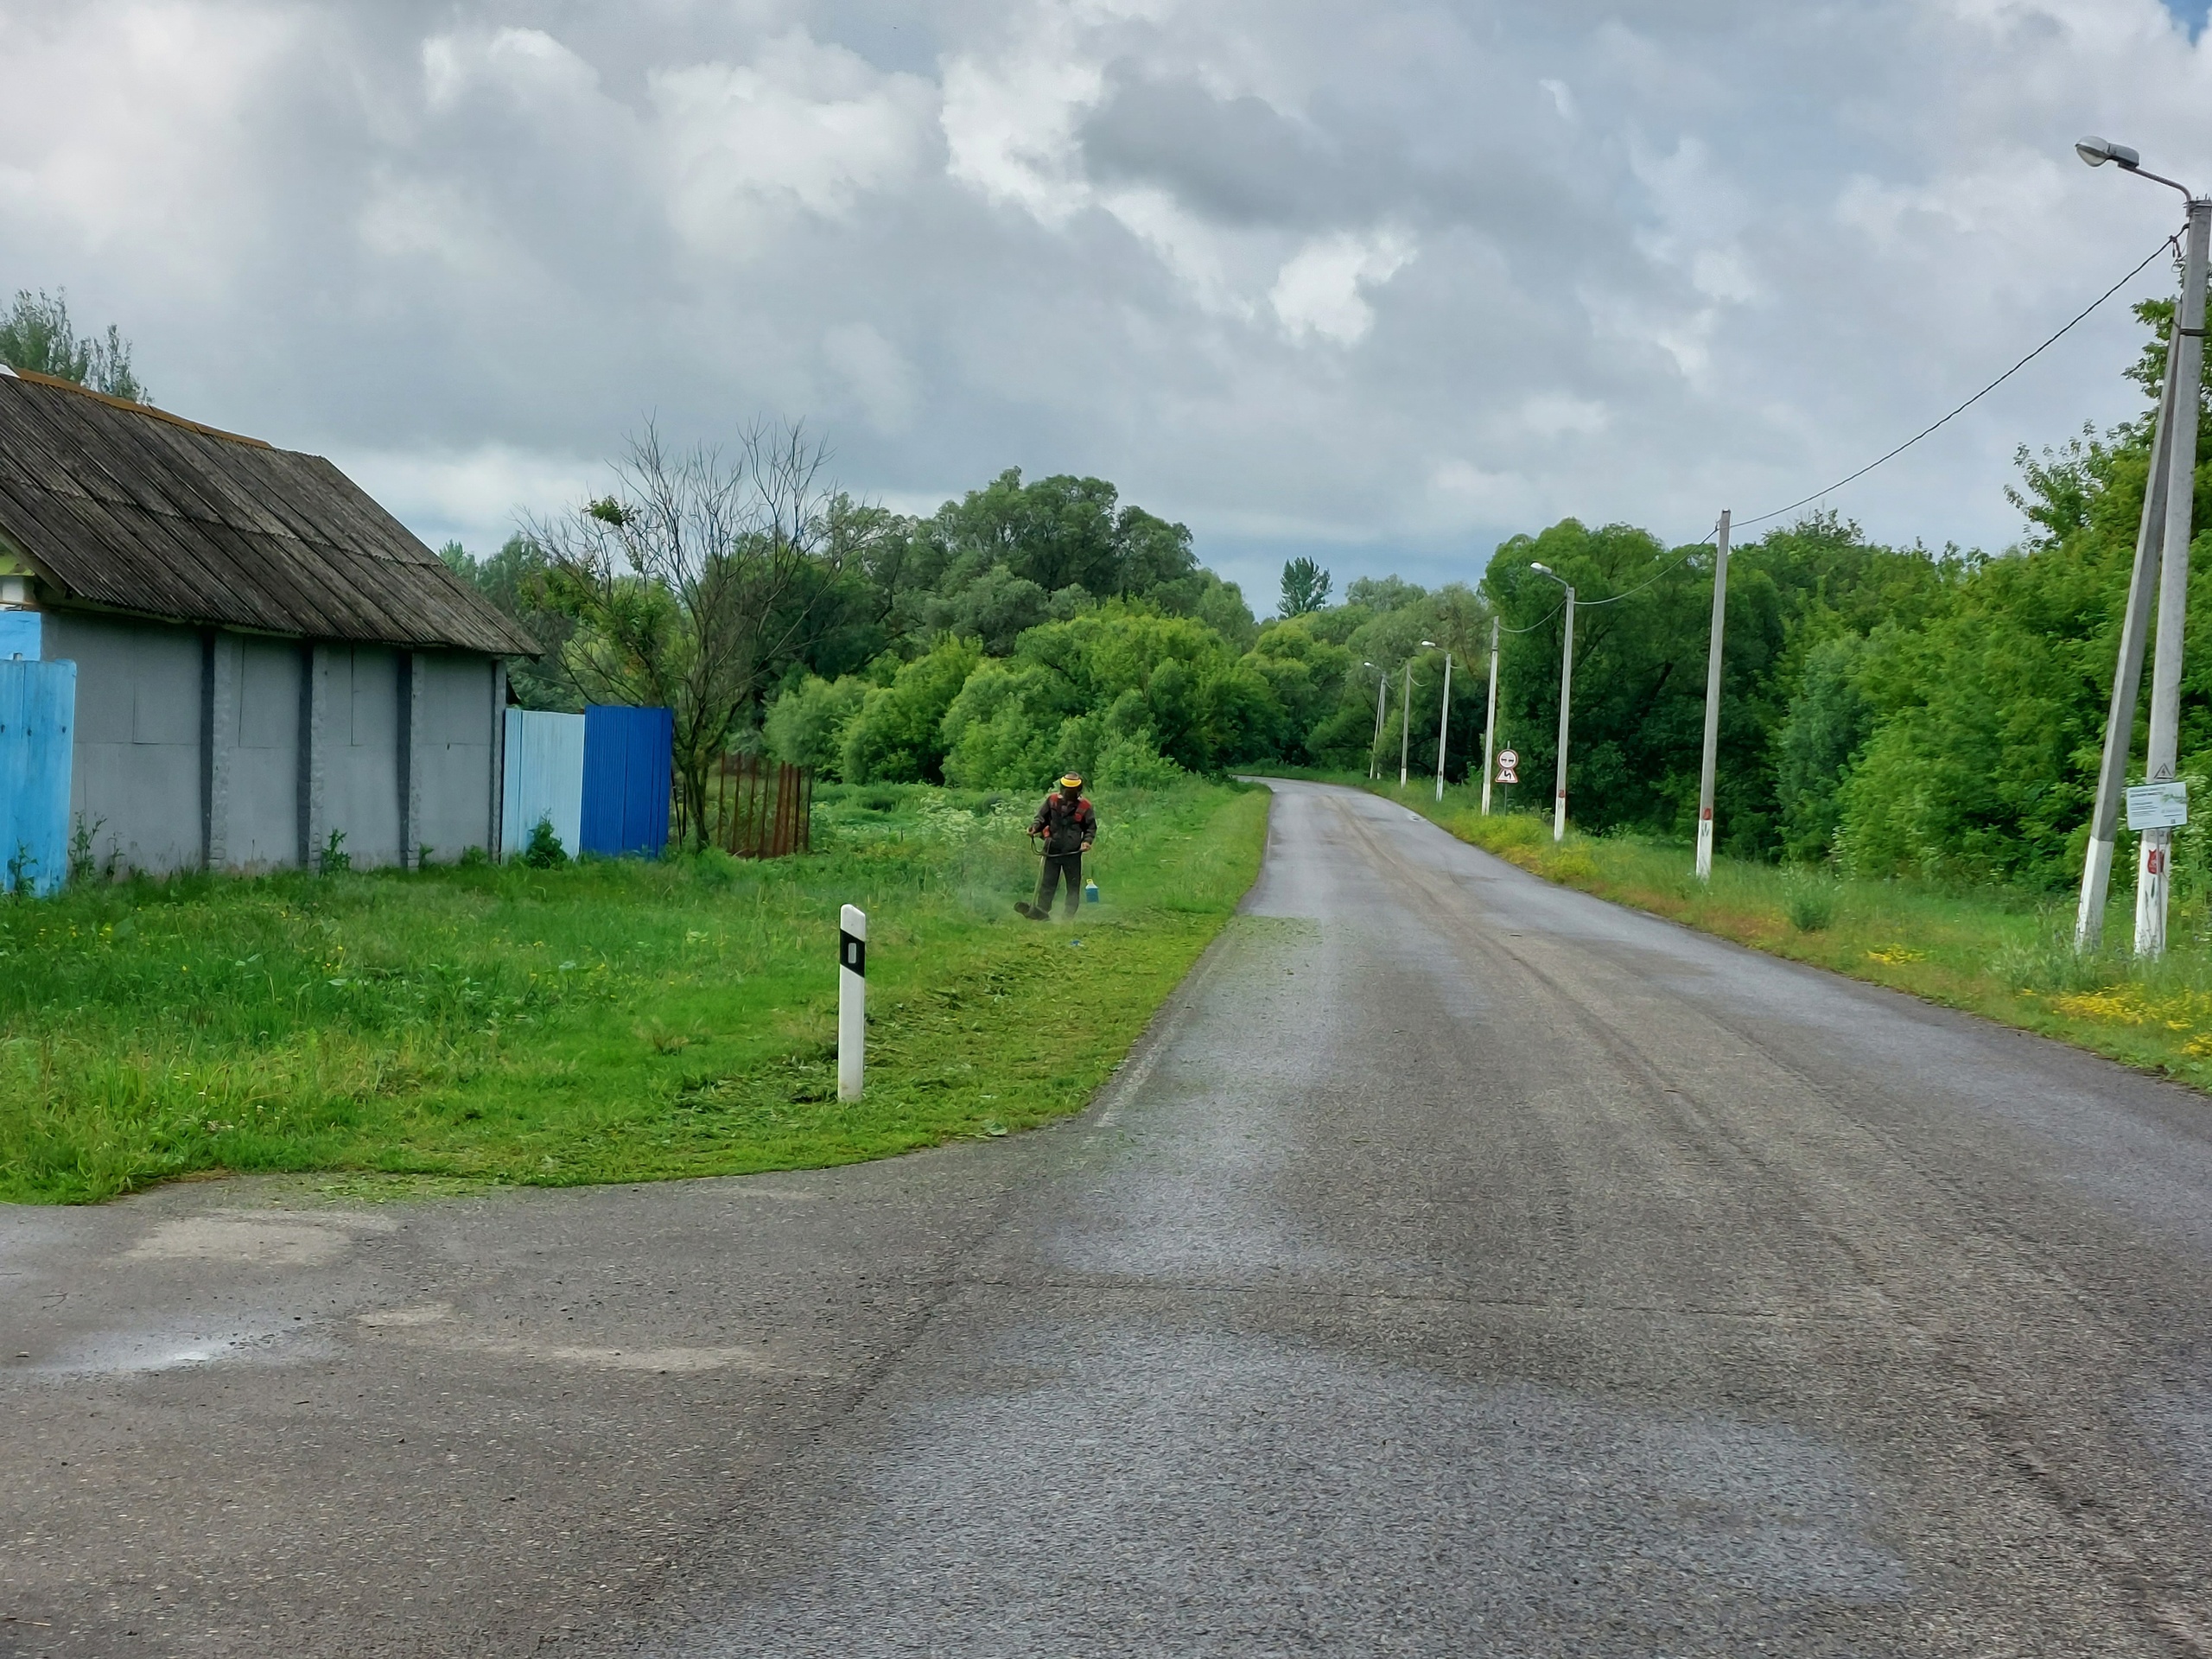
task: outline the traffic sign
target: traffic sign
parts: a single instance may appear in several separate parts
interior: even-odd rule
[[[1516,768],[1518,760],[1517,752],[1510,748],[1500,751],[1497,759],[1498,765],[1502,769],[1510,770]]]

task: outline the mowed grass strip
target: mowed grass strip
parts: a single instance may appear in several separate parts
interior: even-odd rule
[[[2084,960],[2071,950],[2075,909],[2068,896],[1903,880],[1870,880],[1716,856],[1710,886],[1695,880],[1690,847],[1625,836],[1569,834],[1555,845],[1548,813],[1479,813],[1479,786],[1448,788],[1439,804],[1432,780],[1407,786],[1336,777],[1420,811],[1454,835],[1540,876],[1754,947],[2070,1043],[2202,1089],[2212,1090],[2212,920],[2199,908],[2176,914],[2170,955],[2158,963],[2134,963],[2124,954],[2133,928],[2132,891],[2116,891],[2106,921],[2107,951]],[[2132,861],[2122,856],[2118,889]]]
[[[1083,1106],[1230,914],[1257,871],[1268,803],[1265,791],[1195,784],[1152,794],[1099,798],[1104,834],[1092,866],[1104,898],[1073,924],[1030,924],[1011,910],[1037,871],[1021,832],[1033,804],[912,786],[823,791],[814,856],[763,864],[707,856],[534,870],[519,866],[137,883],[0,906],[0,1199],[88,1202],[199,1171],[356,1171],[559,1185],[823,1166],[1029,1127]],[[838,906],[850,901],[870,914],[868,1089],[854,1104],[835,1101],[836,941]]]

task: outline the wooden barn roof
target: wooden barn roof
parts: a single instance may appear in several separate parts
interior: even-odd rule
[[[537,656],[542,648],[327,460],[270,446],[36,373],[0,370],[0,536],[36,563],[71,600],[145,616],[321,639]]]

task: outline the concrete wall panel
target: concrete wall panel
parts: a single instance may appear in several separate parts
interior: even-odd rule
[[[240,658],[234,748],[230,760],[227,855],[232,868],[251,871],[297,865],[300,848],[300,742],[304,649],[297,641],[245,636],[239,640]]]
[[[423,739],[418,752],[423,770],[420,840],[440,862],[453,860],[469,846],[493,850],[493,805],[494,746],[493,662],[466,652],[420,652],[416,660],[423,678]]]
[[[324,784],[329,826],[345,832],[343,849],[357,868],[398,863],[402,828],[401,789],[400,652],[384,647],[332,645],[328,652],[332,728]]]
[[[406,789],[404,653],[392,648],[306,643],[55,610],[43,615],[45,657],[77,664],[77,708],[71,788],[72,823],[99,824],[94,853],[155,874],[199,868],[211,838],[226,868],[254,871],[297,864],[308,786],[319,774],[321,824],[345,830],[344,849],[357,868],[398,862]],[[492,659],[461,652],[421,654],[421,729],[416,740],[419,837],[442,861],[494,842],[497,667]],[[310,654],[325,661],[323,753],[310,768],[305,720]]]
[[[48,658],[78,664],[79,714],[71,795],[72,823],[93,830],[94,855],[157,874],[200,867],[206,809],[199,724],[203,698],[203,644],[196,628],[68,613],[48,613],[45,650]]]

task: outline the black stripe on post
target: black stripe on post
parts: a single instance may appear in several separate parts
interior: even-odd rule
[[[865,940],[841,929],[841,967],[865,978]]]

